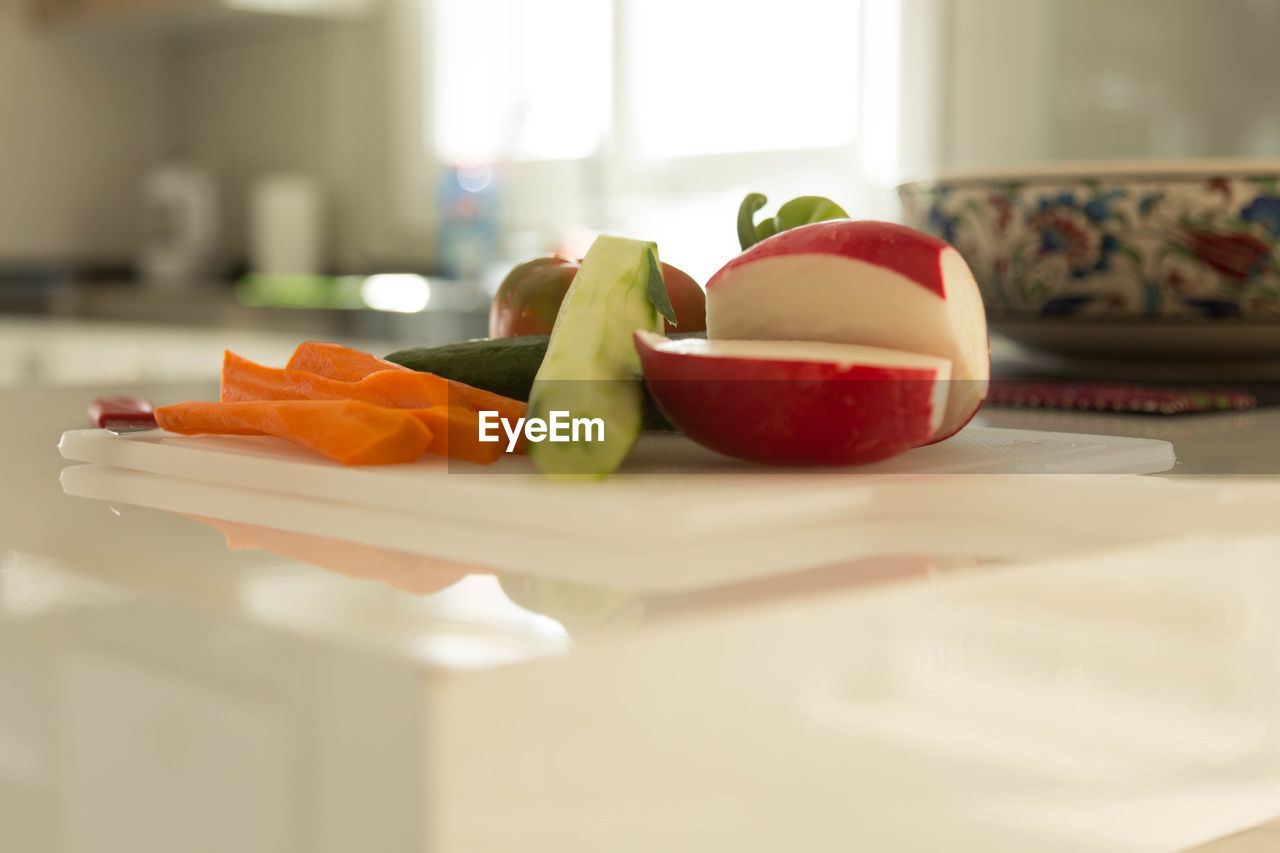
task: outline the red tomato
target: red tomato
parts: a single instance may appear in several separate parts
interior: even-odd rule
[[[580,261],[558,256],[547,256],[517,265],[503,281],[491,304],[489,326],[489,337],[498,338],[538,334],[550,334],[563,299],[580,266]],[[706,331],[705,294],[692,277],[670,264],[662,263],[664,282],[676,316],[677,326],[664,321],[666,333]]]

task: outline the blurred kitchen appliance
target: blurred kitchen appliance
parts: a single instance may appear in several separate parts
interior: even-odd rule
[[[216,186],[208,174],[194,165],[175,162],[158,166],[147,174],[143,181],[144,235],[138,263],[142,277],[148,281],[172,285],[196,280],[210,275],[217,260],[218,236],[218,203]]]
[[[315,275],[324,273],[324,202],[322,189],[315,178],[304,173],[277,172],[262,175],[254,181],[249,194],[249,252],[251,269],[256,273],[272,275]]]

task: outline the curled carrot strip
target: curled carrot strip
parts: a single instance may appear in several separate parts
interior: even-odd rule
[[[384,370],[368,374],[358,381],[343,381],[304,371],[263,366],[227,351],[223,361],[221,399],[225,402],[276,400],[357,400],[377,405],[412,410],[434,434],[427,452],[482,464],[490,464],[501,456],[505,442],[480,442],[478,411],[497,411],[499,417],[513,423],[524,416],[525,406],[523,402],[472,389],[485,396],[481,408],[472,408],[452,386],[471,387],[450,382],[432,374],[406,370]],[[523,438],[516,449],[524,452]]]
[[[345,465],[397,464],[417,460],[433,442],[433,433],[412,411],[383,407],[355,400],[292,400],[286,401],[213,402],[187,402],[156,408],[156,423],[166,430],[182,434],[272,435],[293,442]]]
[[[385,370],[394,370],[413,373],[410,369],[386,360],[335,343],[319,342],[304,342],[298,346],[286,365],[286,369],[308,372],[343,381],[357,381],[373,373]]]
[[[298,346],[286,366],[287,370],[308,372],[331,379],[350,382],[360,381],[374,374],[391,371],[406,375],[404,380],[406,388],[413,388],[418,381],[411,377],[429,377],[436,382],[442,382],[447,390],[447,399],[441,401],[456,406],[464,406],[477,411],[498,411],[501,418],[514,421],[524,416],[525,403],[453,380],[413,370],[366,353],[333,343],[305,342]],[[384,378],[387,390],[394,388],[396,380]]]

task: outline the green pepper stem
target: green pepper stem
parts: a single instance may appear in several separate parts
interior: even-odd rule
[[[802,225],[834,219],[849,218],[845,211],[829,199],[817,196],[802,196],[793,199],[782,205],[775,217],[779,231],[787,230]]]
[[[737,222],[737,232],[742,251],[759,241],[754,221],[754,214],[767,203],[767,197],[759,193],[749,193],[744,199],[739,210]]]

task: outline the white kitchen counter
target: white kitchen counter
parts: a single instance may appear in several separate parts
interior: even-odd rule
[[[473,575],[433,593],[437,569],[346,559],[341,573],[261,550],[228,551],[224,534],[194,519],[63,496],[57,435],[80,425],[98,387],[0,390],[0,798],[6,848],[26,851],[633,850],[696,849],[776,850],[790,840],[810,849],[847,849],[854,837],[882,850],[1158,850],[1192,846],[1280,813],[1280,638],[1269,615],[1280,608],[1280,545],[1269,529],[1187,529],[1187,541],[1128,547],[1117,563],[1085,552],[1039,568],[984,564],[980,555],[904,555],[650,601],[514,576]],[[985,411],[987,424],[1151,436],[1172,441],[1181,461],[1169,479],[1206,487],[1202,474],[1237,477],[1280,470],[1280,407],[1248,413],[1163,418]],[[214,397],[213,383],[111,385],[163,401]],[[1280,481],[1248,476],[1248,488],[1280,492]]]

